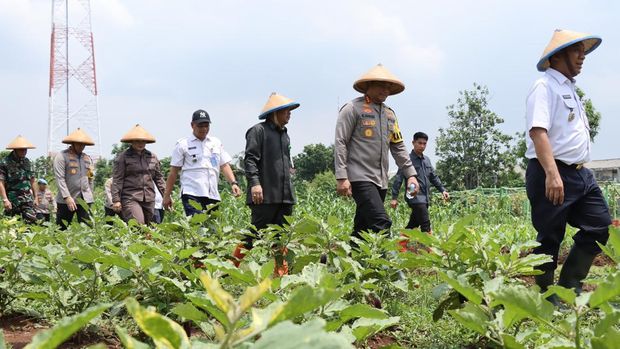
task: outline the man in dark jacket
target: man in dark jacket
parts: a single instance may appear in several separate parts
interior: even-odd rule
[[[444,200],[449,199],[449,194],[436,174],[429,158],[423,154],[427,145],[428,135],[422,132],[416,132],[413,138],[413,150],[410,154],[411,161],[416,170],[419,186],[419,193],[414,197],[406,197],[405,199],[411,209],[411,214],[406,229],[414,229],[420,227],[422,232],[431,232],[431,224],[428,211],[430,199],[430,184],[440,191]],[[398,204],[398,197],[400,189],[404,179],[399,169],[396,175],[392,188],[392,194],[391,207],[396,208]]]
[[[274,93],[270,96],[259,117],[263,122],[256,124],[247,131],[244,166],[248,185],[246,202],[251,210],[251,222],[255,229],[255,234],[270,224],[283,225],[285,216],[290,216],[296,200],[291,179],[292,163],[290,153],[290,139],[285,126],[290,120],[291,110],[296,109],[300,105],[288,98]],[[241,250],[243,248],[248,249],[252,248],[253,236],[248,236],[243,244],[238,246],[234,253],[236,265],[244,255]],[[276,258],[276,273],[282,276],[286,271],[286,266]]]

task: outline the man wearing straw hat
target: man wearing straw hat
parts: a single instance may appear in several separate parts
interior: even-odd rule
[[[292,215],[293,206],[296,202],[291,177],[291,172],[293,167],[290,152],[290,140],[286,126],[289,122],[292,111],[301,105],[286,97],[273,92],[257,118],[264,121],[251,127],[246,133],[246,142],[244,164],[246,177],[248,184],[246,202],[251,210],[251,221],[255,235],[270,224],[282,226],[285,222],[283,217]],[[280,277],[288,272],[288,266],[283,257],[287,249],[283,246],[276,254],[276,261],[275,274]],[[244,244],[238,245],[233,255],[236,259],[235,264],[244,256],[242,249],[252,249],[253,236],[247,236]]]
[[[582,281],[587,275],[594,258],[601,250],[597,243],[606,244],[609,235],[608,230],[611,220],[606,202],[591,170],[582,166],[589,161],[591,145],[588,120],[584,106],[576,92],[574,77],[580,73],[586,56],[601,44],[601,37],[564,30],[556,30],[537,65],[539,71],[544,72],[544,76],[536,81],[530,91],[526,103],[526,129],[528,133],[526,155],[529,159],[526,175],[526,188],[532,211],[532,223],[538,233],[537,240],[541,245],[534,249],[534,253],[552,255],[553,261],[539,267],[543,274],[534,277],[543,292],[554,283],[554,272],[557,266],[559,249],[565,233],[567,223],[579,229],[573,237],[574,243],[562,268],[557,284],[581,292]],[[558,305],[558,298],[554,295],[549,300]]]
[[[0,197],[3,203],[5,214],[10,216],[17,215],[21,215],[26,222],[32,223],[36,222],[36,215],[34,207],[34,203],[37,199],[37,194],[34,188],[35,179],[30,160],[26,156],[28,149],[35,149],[34,145],[27,140],[23,136],[19,136],[7,145],[6,149],[11,150],[9,154],[0,160]]]
[[[353,88],[364,95],[342,106],[338,117],[335,134],[335,170],[338,194],[345,196],[353,196],[356,203],[356,211],[354,219],[353,237],[360,239],[360,232],[369,230],[376,232],[390,229],[392,223],[384,208],[384,202],[388,187],[388,150],[391,154],[405,179],[407,179],[407,188],[416,187],[410,194],[415,195],[418,190],[418,184],[415,177],[416,173],[406,148],[393,110],[384,104],[388,96],[398,94],[405,89],[404,84],[380,64],[370,70],[354,83]],[[351,245],[356,246],[356,241],[352,240]]]
[[[131,147],[117,155],[113,167],[113,178],[111,192],[113,205],[112,207],[115,212],[122,212],[122,216],[125,221],[134,218],[139,224],[150,224],[153,220],[156,191],[163,193],[165,189],[165,184],[160,167],[160,163],[156,155],[145,148],[146,144],[155,142],[155,138],[140,125],[137,125],[122,137],[121,142],[130,143]]]
[[[62,230],[66,229],[68,224],[70,224],[76,214],[79,222],[87,223],[90,216],[88,211],[78,203],[78,199],[83,199],[89,207],[94,201],[92,189],[94,170],[94,165],[91,157],[83,152],[84,148],[88,145],[94,145],[92,138],[79,128],[67,136],[63,139],[62,143],[70,145],[68,148],[56,154],[53,161],[54,174],[58,188],[58,192],[56,196],[57,210],[56,222]]]
[[[230,164],[232,158],[224,149],[223,145],[219,139],[209,135],[211,120],[207,112],[203,110],[198,110],[193,113],[191,122],[192,136],[178,140],[173,151],[170,164],[170,172],[167,178],[165,192],[163,196],[163,207],[169,210],[172,206],[171,194],[179,172],[181,172],[180,182],[181,186],[181,197],[185,213],[188,217],[203,212],[210,205],[219,203],[221,199],[218,189],[220,170],[230,185],[234,196],[240,196],[241,192]],[[196,202],[201,206],[202,211],[193,207],[190,201]]]

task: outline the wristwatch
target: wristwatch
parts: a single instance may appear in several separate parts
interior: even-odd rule
[[[236,185],[238,185],[238,182],[236,181],[234,181],[230,183],[231,186]]]

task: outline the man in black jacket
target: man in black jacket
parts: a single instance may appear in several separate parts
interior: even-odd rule
[[[283,225],[285,216],[290,216],[296,200],[291,179],[292,163],[290,153],[290,139],[285,126],[290,120],[291,111],[300,105],[288,98],[274,93],[270,96],[259,117],[263,122],[256,124],[247,131],[244,166],[248,185],[246,202],[251,210],[251,221],[256,233],[270,224]],[[237,264],[243,256],[242,248],[248,249],[252,248],[253,237],[248,236],[243,245],[239,245],[233,254]],[[281,275],[287,267],[281,263],[276,263],[276,269],[281,268],[275,272]]]
[[[413,229],[420,227],[422,232],[431,232],[431,224],[428,211],[430,199],[430,184],[440,191],[444,200],[449,199],[449,194],[436,174],[429,158],[423,154],[427,145],[428,135],[422,132],[418,132],[414,134],[413,143],[413,150],[410,154],[411,161],[416,170],[418,182],[420,187],[417,195],[411,198],[405,197],[406,201],[412,210],[406,229]],[[399,171],[396,175],[392,188],[392,199],[390,204],[392,208],[396,208],[398,204],[398,196],[403,181],[403,177]]]

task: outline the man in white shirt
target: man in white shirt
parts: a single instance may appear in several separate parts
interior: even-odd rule
[[[230,184],[232,192],[235,197],[242,194],[230,165],[231,157],[225,150],[221,142],[218,138],[208,135],[210,128],[211,121],[207,112],[203,110],[198,110],[193,113],[191,125],[193,131],[191,136],[177,141],[171,159],[169,175],[166,182],[166,188],[163,199],[163,207],[170,210],[172,206],[171,193],[180,170],[181,197],[185,213],[188,216],[203,212],[209,205],[218,204],[221,200],[218,188],[220,170]],[[196,209],[189,201],[193,201],[201,205],[202,210]]]
[[[536,81],[527,98],[526,109],[527,150],[526,155],[529,159],[526,175],[527,194],[532,208],[532,223],[538,233],[537,240],[541,245],[534,249],[534,253],[551,255],[554,261],[539,267],[543,274],[536,276],[536,282],[543,292],[554,283],[554,272],[557,267],[559,249],[565,233],[567,223],[580,230],[573,236],[574,244],[560,272],[558,285],[581,292],[582,281],[587,275],[594,258],[601,250],[597,243],[606,244],[609,235],[608,230],[611,220],[606,202],[591,170],[582,166],[589,161],[591,144],[587,116],[583,105],[576,93],[574,77],[580,73],[586,55],[596,49],[601,42],[600,37],[564,30],[556,30],[536,67],[546,75]],[[557,295],[547,298],[555,304],[559,304]]]

